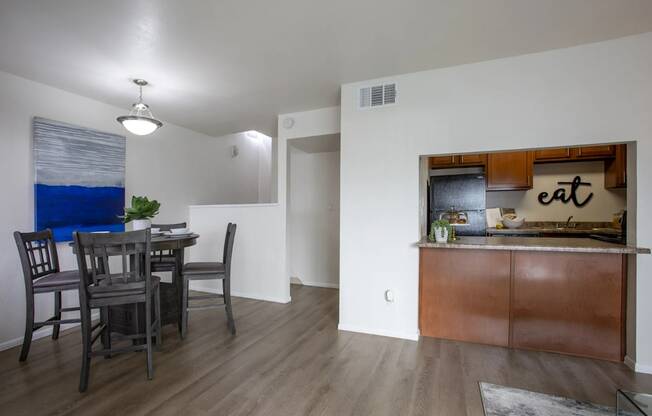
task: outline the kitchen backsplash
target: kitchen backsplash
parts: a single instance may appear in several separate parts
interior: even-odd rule
[[[486,199],[486,208],[499,208],[504,207],[515,208],[519,216],[525,216],[528,221],[561,221],[572,215],[574,221],[611,221],[612,214],[626,208],[626,190],[608,190],[604,188],[604,169],[602,161],[585,162],[538,164],[534,166],[533,188],[526,191],[497,191],[487,192]],[[576,176],[580,176],[583,183],[591,183],[591,186],[581,186],[576,190],[578,201],[583,201],[592,192],[593,198],[583,207],[578,207],[572,202],[565,204],[557,199],[548,205],[542,205],[537,198],[542,191],[552,195],[556,189],[562,187],[566,189],[566,196],[570,195],[570,185],[559,185],[558,182],[571,182]]]

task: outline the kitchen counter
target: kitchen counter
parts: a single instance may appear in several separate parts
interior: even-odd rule
[[[587,228],[559,227],[532,227],[504,228],[500,229],[491,227],[493,228],[487,228],[487,234],[492,235],[538,235],[545,234],[576,235],[596,235],[621,236],[621,230],[614,228],[603,227]]]
[[[628,254],[649,254],[651,249],[626,246],[587,238],[541,237],[478,237],[460,236],[456,241],[445,243],[432,242],[424,238],[417,245],[422,248],[463,249],[488,250],[527,251],[562,252],[591,253]]]
[[[541,351],[547,351],[622,362],[625,352],[627,255],[651,253],[649,249],[630,247],[582,237],[474,237],[460,236],[456,241],[442,244],[423,240],[418,243],[420,256],[419,321],[421,335],[446,339]]]

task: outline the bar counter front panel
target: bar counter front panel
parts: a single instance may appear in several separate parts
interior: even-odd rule
[[[625,350],[626,255],[622,253],[475,249],[420,247],[419,323],[421,335],[440,338],[509,347],[555,352],[616,361],[623,361]]]

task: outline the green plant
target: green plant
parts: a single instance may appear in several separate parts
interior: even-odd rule
[[[125,215],[121,217],[125,223],[135,220],[149,219],[152,218],[158,214],[160,206],[159,202],[155,200],[150,200],[146,197],[133,196],[131,202],[131,207],[125,208]]]
[[[430,241],[435,241],[435,229],[440,228],[445,228],[448,232],[449,237],[451,234],[451,226],[448,220],[436,220],[432,222],[429,236],[428,237]]]

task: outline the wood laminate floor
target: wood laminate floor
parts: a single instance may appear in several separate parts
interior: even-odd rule
[[[417,342],[338,331],[338,290],[292,286],[292,303],[287,305],[237,298],[234,307],[238,335],[233,337],[227,332],[223,310],[198,311],[191,315],[187,340],[179,340],[174,326],[164,327],[164,347],[154,356],[155,380],[146,381],[145,355],[141,353],[124,354],[107,360],[100,358],[93,360],[89,391],[83,395],[77,392],[80,363],[80,333],[75,329],[65,332],[57,342],[47,338],[35,341],[27,363],[18,363],[18,348],[0,352],[0,414],[7,415],[218,415],[483,415],[477,382],[483,381],[613,405],[617,387],[652,393],[652,376],[635,374],[623,365],[588,359],[423,338]]]

